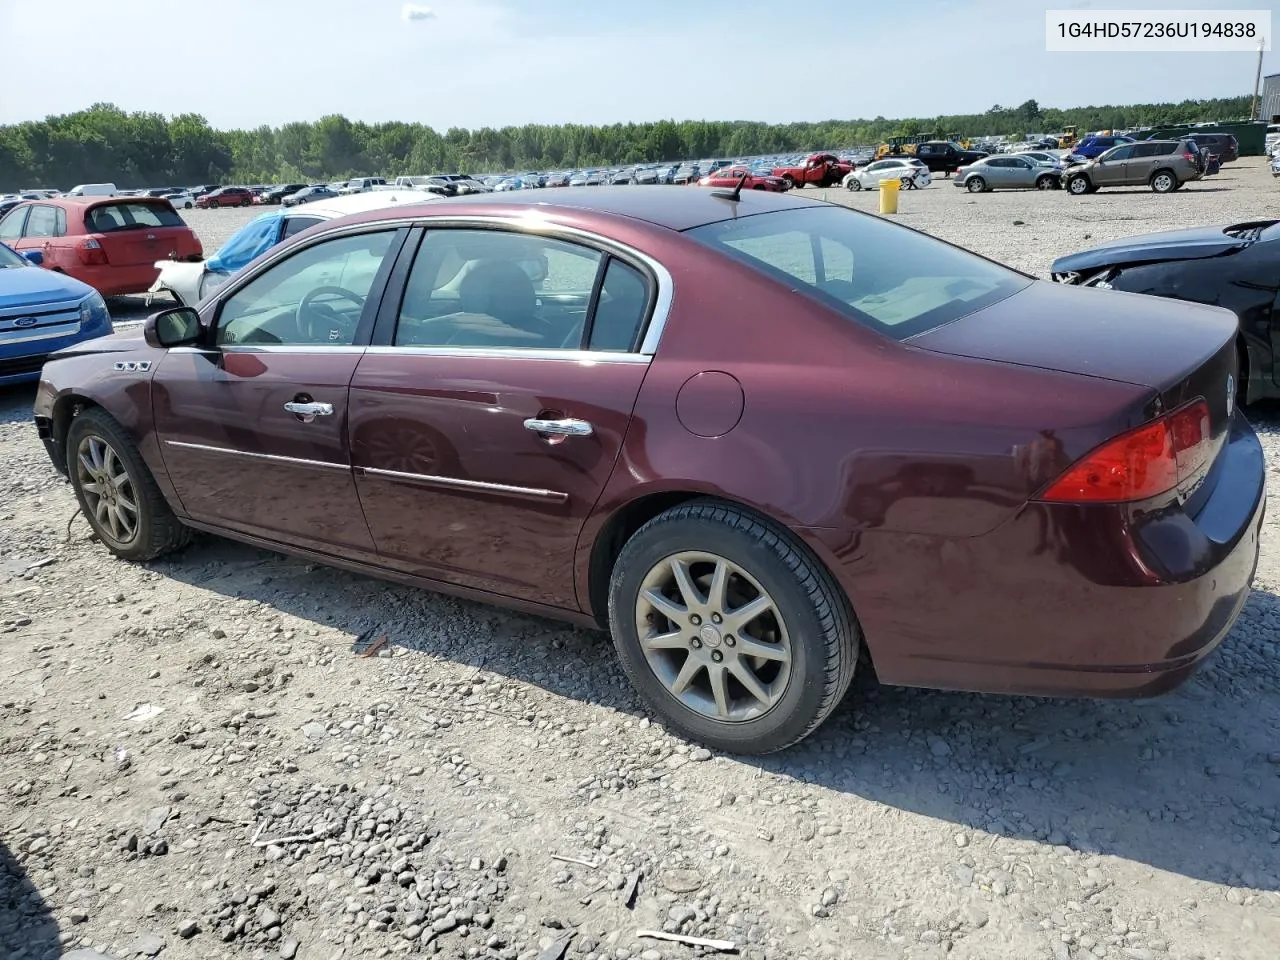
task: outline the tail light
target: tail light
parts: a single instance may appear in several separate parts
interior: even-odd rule
[[[1159,418],[1111,439],[1073,464],[1037,498],[1043,501],[1066,503],[1108,503],[1141,501],[1169,492],[1196,474],[1208,459],[1211,447],[1210,412],[1205,400],[1195,400]]]
[[[82,264],[89,265],[108,265],[108,258],[105,250],[97,239],[91,237],[80,242],[77,246],[77,253]]]

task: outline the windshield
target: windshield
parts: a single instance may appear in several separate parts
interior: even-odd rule
[[[978,311],[1027,287],[1032,280],[1003,266],[910,229],[841,207],[825,206],[750,216],[701,226],[688,231],[688,235],[778,280],[866,327],[901,341]]]
[[[0,242],[0,269],[7,268],[14,268],[27,266],[31,266],[30,262],[13,251],[5,245]]]

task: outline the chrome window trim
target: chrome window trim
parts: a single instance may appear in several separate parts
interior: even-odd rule
[[[553,348],[447,347],[372,346],[365,349],[369,354],[402,356],[406,357],[417,356],[447,357],[451,358],[544,360],[592,364],[599,363],[650,364],[652,357],[641,353],[581,350],[562,350]]]
[[[354,468],[360,473],[375,477],[413,482],[417,482],[472,491],[514,495],[561,503],[568,501],[568,494],[560,491],[462,479],[452,477],[411,473],[368,467],[359,466]]]
[[[669,318],[674,298],[674,281],[669,271],[652,256],[598,233],[544,220],[538,207],[530,207],[525,215],[490,216],[468,215],[464,216],[432,215],[363,221],[326,231],[305,243],[292,243],[285,249],[279,244],[265,255],[267,259],[251,275],[236,276],[219,287],[209,303],[215,319],[225,301],[251,280],[284,258],[299,253],[319,243],[355,234],[418,227],[425,229],[483,227],[528,233],[579,241],[643,264],[652,273],[657,285],[655,300],[643,340],[632,356],[651,357],[656,353]]]
[[[166,445],[184,449],[188,449],[288,464],[299,466],[329,469],[350,470],[350,465],[343,463],[336,463],[325,461],[319,461],[226,448],[209,445],[172,440],[165,440]]]

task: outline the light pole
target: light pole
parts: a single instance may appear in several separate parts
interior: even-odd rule
[[[1251,109],[1250,120],[1258,120],[1258,105],[1265,39],[1260,37],[1258,44],[1258,58],[1255,79],[1255,84]]]

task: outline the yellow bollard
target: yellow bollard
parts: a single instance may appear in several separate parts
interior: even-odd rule
[[[888,179],[880,181],[879,214],[896,214],[898,210],[898,204],[901,182],[897,179]]]

